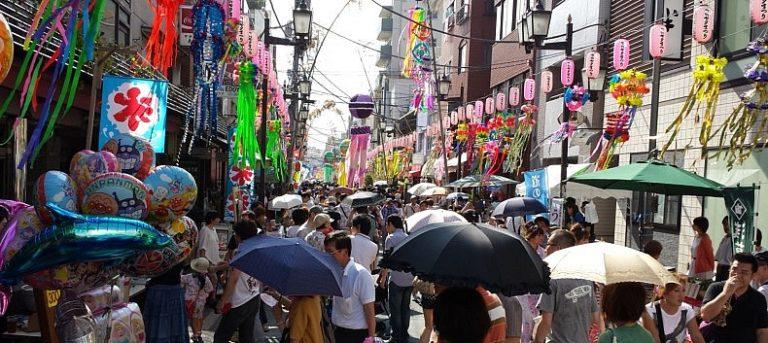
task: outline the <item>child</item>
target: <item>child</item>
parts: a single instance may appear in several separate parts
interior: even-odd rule
[[[209,261],[204,257],[200,257],[191,261],[190,266],[193,272],[190,274],[185,274],[181,276],[181,284],[185,291],[185,299],[187,314],[191,324],[193,333],[192,342],[197,343],[202,343],[201,333],[204,315],[203,312],[206,301],[213,289],[213,285],[207,274],[210,266]]]

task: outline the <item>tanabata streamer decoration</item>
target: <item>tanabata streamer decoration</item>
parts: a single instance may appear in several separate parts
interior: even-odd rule
[[[597,171],[608,167],[618,146],[629,139],[629,130],[632,124],[637,110],[643,103],[642,97],[650,91],[645,84],[646,74],[633,69],[623,71],[611,77],[609,81],[609,91],[619,105],[620,113],[619,117],[614,121],[612,121],[612,126],[604,129],[600,144],[597,149],[601,150],[596,166]]]
[[[566,107],[571,112],[568,121],[563,122],[558,130],[554,132],[551,138],[551,143],[559,143],[573,136],[576,128],[576,124],[574,121],[576,117],[574,113],[578,111],[589,101],[589,92],[583,87],[574,84],[573,86],[566,88],[564,94],[564,102]]]
[[[93,59],[94,44],[101,23],[105,0],[92,0],[86,1],[73,0],[69,1],[45,1],[41,2],[29,28],[23,47],[26,52],[24,59],[19,69],[11,91],[0,108],[0,119],[6,114],[9,106],[23,82],[21,94],[21,108],[13,127],[20,123],[29,112],[30,105],[38,114],[38,120],[17,167],[22,168],[34,160],[41,146],[52,136],[53,130],[61,114],[68,112],[73,104],[84,63]],[[50,80],[45,94],[38,94],[38,87],[41,76],[53,66]],[[56,46],[56,49],[44,63],[41,53],[43,46]],[[64,77],[58,97],[55,95],[62,73]],[[37,98],[44,98],[42,107],[38,108]],[[3,143],[10,141],[13,130]],[[57,99],[56,104],[52,107],[53,99]]]
[[[427,41],[432,33],[427,24],[427,11],[419,7],[414,7],[409,12],[410,20],[408,30],[408,39],[407,52],[403,64],[402,75],[407,78],[413,78],[419,71],[420,66],[425,63],[425,58],[430,59],[431,57],[429,46]]]
[[[164,75],[167,75],[167,70],[172,64],[176,57],[177,47],[176,43],[178,35],[176,22],[178,17],[178,12],[180,5],[185,1],[181,0],[150,0],[149,3],[154,15],[151,31],[145,48],[146,52],[146,59],[157,69]]]
[[[285,177],[284,172],[286,168],[286,162],[284,152],[280,143],[280,135],[282,131],[281,121],[277,120],[273,120],[268,123],[267,136],[266,156],[271,162],[272,167],[274,170],[276,181],[282,181]],[[362,159],[365,160],[365,155]],[[367,150],[367,144],[365,151]]]
[[[728,62],[726,58],[715,58],[705,55],[700,55],[696,57],[696,66],[693,72],[693,83],[690,90],[676,119],[670,124],[666,130],[667,133],[671,133],[661,152],[662,156],[672,144],[679,131],[682,124],[688,117],[695,107],[696,107],[694,124],[702,123],[699,137],[699,141],[702,146],[702,154],[706,153],[708,141],[710,140],[715,111],[720,93],[720,83],[725,79],[724,68]],[[702,102],[705,106],[703,115],[699,115],[702,106]]]
[[[350,130],[350,146],[347,155],[347,187],[353,188],[363,186],[366,169],[367,148],[369,143],[371,131],[370,127],[364,126],[362,127],[355,127]]]
[[[237,98],[237,126],[235,136],[235,143],[233,159],[239,162],[241,168],[245,165],[252,166],[256,166],[260,163],[261,151],[256,135],[255,125],[257,106],[256,94],[254,89],[255,69],[254,64],[247,62],[242,62],[239,66],[239,82]]]
[[[194,113],[194,132],[197,137],[210,137],[217,128],[218,100],[217,91],[220,84],[219,77],[219,62],[224,55],[224,10],[216,0],[199,0],[193,8],[193,16],[194,20],[193,31],[194,36],[191,46],[194,64],[195,86],[194,103],[191,109]]]
[[[14,48],[13,39],[9,24],[1,12],[0,14],[0,82],[1,84],[8,74],[11,68],[13,60]]]
[[[741,100],[714,135],[720,134],[719,146],[728,147],[720,150],[714,155],[718,157],[723,154],[729,168],[744,161],[751,153],[752,149],[759,144],[765,146],[768,135],[768,117],[765,112],[768,108],[768,43],[762,38],[749,43],[747,50],[755,54],[757,58],[756,62],[745,70],[744,77],[754,83],[754,88],[740,95]],[[730,136],[729,144],[726,143],[727,136]],[[751,142],[746,141],[751,135]],[[755,128],[756,132],[751,133]]]
[[[537,110],[537,106],[529,101],[529,102],[522,106],[521,109],[524,113],[524,117],[518,121],[518,124],[511,138],[507,150],[507,155],[504,164],[504,172],[512,173],[517,171],[521,165],[523,152],[529,143],[531,133],[536,122],[534,118],[534,114]]]

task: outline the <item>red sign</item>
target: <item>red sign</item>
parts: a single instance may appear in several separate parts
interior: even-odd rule
[[[193,38],[193,16],[192,5],[181,5],[180,8],[180,31],[179,44],[182,46],[190,46]]]

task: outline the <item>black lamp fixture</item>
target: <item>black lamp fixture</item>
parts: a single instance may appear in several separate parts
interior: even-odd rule
[[[438,82],[438,95],[442,98],[443,98],[448,95],[450,89],[451,83],[450,79],[447,75],[443,75]]]
[[[294,32],[297,38],[305,39],[309,37],[311,33],[312,19],[312,11],[308,7],[305,0],[301,0],[298,5],[293,11],[293,20]]]
[[[298,90],[300,94],[304,97],[306,97],[310,94],[311,90],[311,83],[308,78],[304,74],[299,81],[298,84]]]
[[[307,104],[302,104],[300,109],[299,112],[299,119],[302,121],[306,121],[308,118],[309,109]]]
[[[590,101],[595,102],[598,98],[599,94],[603,91],[605,87],[606,75],[607,72],[605,67],[600,67],[599,73],[596,78],[589,78],[587,74],[586,68],[583,68],[581,72],[582,74],[583,85],[590,93]]]
[[[545,9],[543,5],[539,2],[534,8],[530,9],[527,15],[526,26],[526,33],[530,41],[540,41],[547,37],[551,20],[552,11]]]

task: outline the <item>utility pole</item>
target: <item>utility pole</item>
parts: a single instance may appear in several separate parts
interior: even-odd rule
[[[288,174],[287,183],[289,187],[292,183],[293,173],[293,166],[295,143],[297,139],[296,133],[298,128],[298,123],[300,119],[299,111],[300,109],[299,102],[298,79],[299,61],[302,50],[299,45],[294,45],[293,60],[293,77],[291,81],[291,102],[288,111],[291,118],[290,133],[291,131],[291,140],[287,155],[287,167],[290,172]]]
[[[566,135],[561,144],[561,171],[560,194],[561,199],[565,194],[565,182],[567,178],[568,156],[568,138]],[[567,58],[572,55],[573,26],[571,15],[569,14],[566,29],[565,56]],[[563,102],[562,122],[567,123],[570,119],[570,111],[567,107],[564,101]]]
[[[261,169],[259,187],[259,194],[263,203],[266,206],[268,202],[267,197],[268,193],[266,189],[266,147],[268,104],[268,75],[269,73],[262,70],[262,94],[260,99],[261,103],[261,112],[259,136],[258,138],[261,151]],[[264,38],[263,40],[265,51],[269,51],[270,41],[270,31],[269,18],[265,11],[264,26]],[[265,66],[265,68],[270,68],[270,66]]]
[[[436,42],[432,31],[430,34],[430,45],[432,56],[432,63],[433,65],[432,72],[434,80],[433,94],[437,95],[438,101],[437,111],[440,130],[440,142],[443,153],[443,163],[444,169],[443,182],[443,186],[446,186],[449,182],[448,157],[447,149],[445,145],[446,140],[445,135],[445,129],[443,126],[443,118],[442,107],[440,102],[444,100],[443,97],[438,95],[439,92],[438,87],[439,81],[437,75],[437,65],[435,49]],[[432,15],[430,3],[432,1],[426,1],[427,5],[427,10],[429,25],[429,27],[433,27],[432,22]]]
[[[649,158],[655,158],[655,152],[657,145],[657,141],[656,137],[658,128],[658,112],[660,97],[660,90],[661,58],[654,58],[653,61],[652,72],[651,103],[649,129]],[[655,3],[654,20],[659,20],[664,10],[664,0],[656,0]]]

